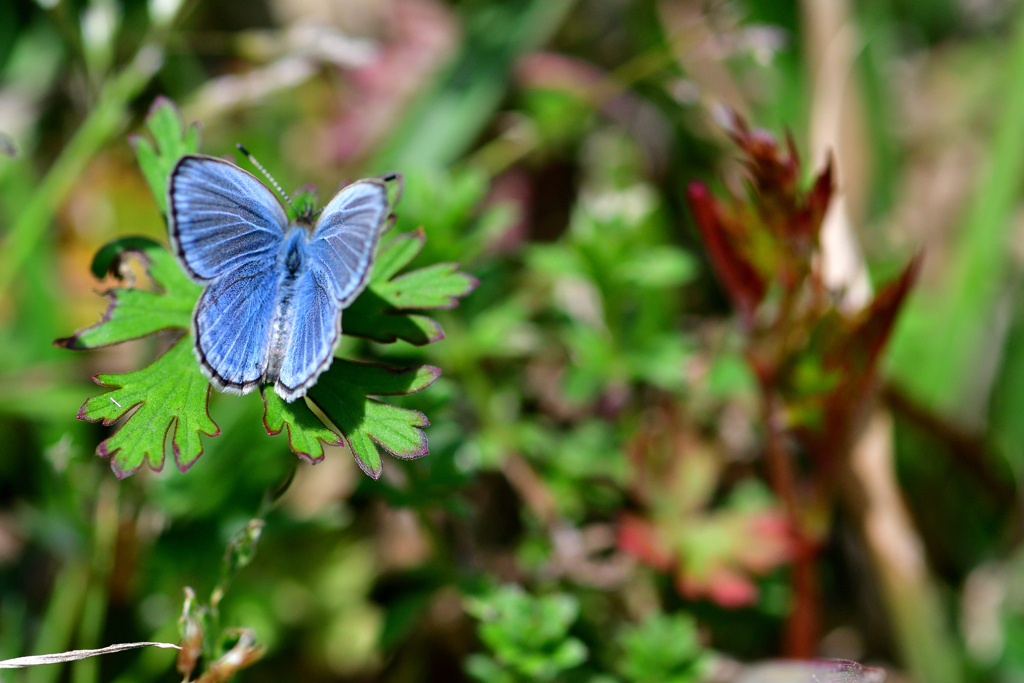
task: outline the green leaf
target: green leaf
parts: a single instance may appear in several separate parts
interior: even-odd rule
[[[371,277],[371,285],[385,283],[398,274],[401,270],[409,265],[422,250],[425,244],[425,233],[422,227],[411,232],[399,234],[382,246],[377,256]]]
[[[181,471],[186,471],[204,451],[199,433],[214,437],[221,432],[208,414],[209,384],[192,355],[190,338],[185,336],[149,366],[134,372],[118,375],[99,375],[93,379],[102,386],[114,387],[114,390],[89,399],[78,412],[79,419],[111,425],[127,415],[127,420],[114,434],[99,444],[96,451],[99,456],[111,458],[111,466],[119,479],[132,474],[145,463],[158,472],[163,467],[165,442],[169,436],[175,462]]]
[[[586,660],[589,651],[581,641],[569,635],[569,631],[579,614],[579,601],[574,595],[566,593],[537,596],[531,595],[515,584],[500,587],[487,595],[468,599],[464,605],[467,612],[481,621],[478,632],[481,641],[494,651],[496,661],[517,672],[523,679],[534,681],[561,680],[562,672],[577,667]]]
[[[530,269],[551,278],[562,276],[577,276],[590,277],[590,270],[578,251],[564,244],[554,243],[556,244],[538,244],[530,245],[525,251],[526,262]]]
[[[446,336],[439,323],[425,315],[404,313],[394,311],[387,301],[369,287],[359,297],[343,314],[343,332],[348,335],[367,339],[381,343],[393,343],[400,339],[417,346],[421,346],[442,340]]]
[[[398,235],[381,248],[376,260],[369,286],[345,312],[343,326],[345,334],[364,338],[383,343],[392,343],[400,339],[416,345],[430,344],[444,338],[444,332],[436,321],[426,316],[406,311],[448,309],[457,305],[458,299],[469,294],[479,284],[475,277],[458,271],[457,264],[443,263],[412,271],[396,278],[397,274],[414,260],[423,248],[425,236],[422,228],[415,231]]]
[[[323,445],[341,446],[345,443],[342,437],[324,425],[303,400],[297,400],[290,403],[286,402],[275,393],[264,389],[262,393],[265,408],[263,421],[268,434],[274,436],[286,429],[290,448],[296,455],[313,463],[319,462],[324,456]]]
[[[439,369],[428,365],[397,369],[382,365],[336,359],[328,370],[309,391],[308,396],[343,434],[352,453],[361,469],[374,479],[379,478],[383,467],[377,445],[394,456],[404,459],[416,458],[427,454],[427,438],[422,429],[430,424],[423,413],[386,404],[369,397],[415,393],[426,388],[436,380],[440,373]]]
[[[152,136],[153,142],[141,135],[131,135],[130,141],[134,147],[141,170],[147,181],[162,214],[167,215],[167,190],[168,178],[179,158],[184,155],[197,153],[199,148],[199,127],[195,122],[186,126],[180,111],[172,101],[161,96],[156,98],[146,118],[146,126]]]
[[[124,280],[122,268],[129,256],[139,257],[158,291],[151,291],[132,287],[111,289],[102,294],[110,302],[101,320],[91,326],[79,330],[70,337],[55,340],[54,345],[70,349],[80,350],[107,346],[142,337],[167,329],[189,329],[192,311],[202,288],[188,280],[171,254],[161,245],[147,238],[129,237],[112,242],[99,251],[93,262],[93,271],[99,278],[108,272]]]
[[[642,287],[657,288],[677,287],[690,281],[697,275],[696,259],[687,252],[672,246],[663,245],[649,248],[622,262],[616,270],[615,275],[626,283]]]
[[[639,625],[625,627],[619,634],[618,639],[623,650],[623,657],[619,664],[620,671],[627,680],[642,683],[649,681],[664,681],[668,683],[696,683],[706,678],[708,658],[702,647],[696,623],[689,614],[677,614],[669,615],[655,614]]]
[[[458,305],[458,299],[470,293],[479,282],[474,277],[458,271],[458,263],[438,263],[412,272],[384,283],[370,286],[393,307],[400,310],[428,310],[449,309]]]

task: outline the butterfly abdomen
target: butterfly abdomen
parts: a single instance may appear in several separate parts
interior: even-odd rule
[[[293,228],[288,234],[279,257],[281,265],[277,300],[271,320],[267,367],[264,376],[264,382],[273,383],[278,380],[288,347],[293,326],[292,320],[296,313],[293,305],[297,283],[302,276],[308,272],[306,248],[307,240],[305,231]]]

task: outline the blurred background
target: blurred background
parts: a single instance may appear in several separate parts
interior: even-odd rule
[[[874,680],[872,671],[834,662],[787,668],[763,662],[784,657],[842,658],[889,670],[891,681],[1024,681],[1024,327],[1024,4],[1002,0],[0,0],[0,658],[143,640],[176,641],[185,586],[204,599],[222,578],[225,548],[254,517],[264,522],[257,552],[232,582],[220,606],[221,625],[251,629],[264,653],[237,681],[739,681]],[[381,481],[366,478],[343,447],[312,468],[262,428],[260,398],[214,395],[210,412],[222,430],[187,474],[170,465],[119,481],[94,450],[111,429],[74,419],[83,401],[99,392],[90,376],[142,367],[167,340],[151,339],[79,354],[51,343],[99,319],[107,305],[88,266],[99,247],[122,235],[166,239],[166,228],[128,142],[159,94],[201,125],[202,152],[227,156],[242,141],[288,191],[312,181],[325,199],[347,180],[392,170],[406,176],[397,229],[427,232],[422,262],[457,261],[481,283],[459,307],[438,316],[447,339],[425,347],[344,339],[339,356],[441,367],[437,384],[400,402],[429,416],[430,455],[408,463],[387,457]],[[687,184],[703,180],[719,195],[745,190],[737,149],[723,130],[723,104],[796,147],[806,187],[832,154],[837,192],[827,215],[818,262],[841,310],[855,311],[923,249],[924,262],[888,345],[873,400],[837,474],[816,471],[797,444],[798,510],[766,472],[764,394],[746,359],[750,340],[712,266],[687,202]],[[4,681],[175,681],[173,651],[145,650],[0,675]],[[796,519],[814,550],[805,554],[786,529]]]

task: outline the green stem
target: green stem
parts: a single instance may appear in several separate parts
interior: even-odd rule
[[[67,650],[85,597],[88,585],[89,567],[84,563],[74,563],[64,566],[56,578],[48,607],[34,645],[32,654],[48,654]],[[54,683],[58,680],[63,667],[58,665],[34,667],[27,672],[25,679],[26,683]]]
[[[91,649],[104,646],[100,642],[107,612],[109,578],[112,570],[119,523],[118,499],[119,485],[114,479],[106,478],[101,485],[96,504],[94,528],[92,577],[85,597],[77,647],[83,649]],[[89,658],[74,663],[72,673],[72,683],[96,683],[99,679],[99,658]]]
[[[127,119],[127,108],[161,67],[164,57],[163,49],[155,43],[148,43],[141,48],[132,61],[114,78],[106,83],[96,104],[28,199],[7,235],[0,253],[0,300],[7,295],[14,280],[43,239],[56,213],[92,158],[107,142],[121,131]]]

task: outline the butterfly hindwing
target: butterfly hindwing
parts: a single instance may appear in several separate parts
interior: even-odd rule
[[[278,274],[275,260],[261,262],[250,262],[211,282],[199,298],[194,313],[193,324],[197,356],[203,369],[217,388],[230,393],[246,393],[259,385],[267,368],[269,347],[278,290]]]
[[[292,321],[288,345],[275,386],[277,393],[286,400],[290,401],[305,394],[308,388],[314,384],[321,373],[329,367],[333,357],[333,351],[341,330],[341,305],[331,290],[331,286],[318,269],[309,269],[296,283],[294,298],[296,314]]]
[[[258,179],[231,163],[214,157],[191,155],[182,158],[172,171],[169,182],[170,236],[172,244],[187,273],[197,282],[207,282],[253,261],[263,262],[275,260],[280,249],[288,221],[280,203]]]

